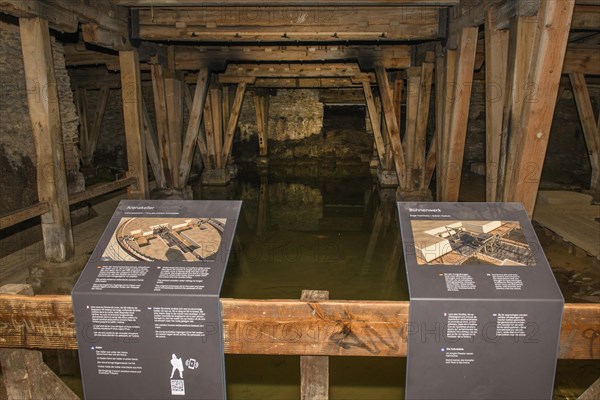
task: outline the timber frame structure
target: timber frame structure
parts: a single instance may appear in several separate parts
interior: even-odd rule
[[[529,214],[533,213],[560,83],[572,86],[592,166],[591,190],[600,190],[600,117],[595,117],[586,81],[587,75],[600,75],[600,5],[594,0],[311,0],[286,2],[285,6],[274,0],[236,0],[228,2],[185,0],[104,0],[86,3],[52,0],[0,0],[0,13],[18,18],[30,111],[38,163],[37,186],[39,203],[0,217],[2,229],[41,215],[46,260],[63,263],[74,255],[69,206],[126,187],[130,198],[149,197],[148,168],[158,188],[183,189],[188,183],[195,153],[204,165],[202,182],[227,182],[237,124],[246,92],[254,93],[260,157],[268,157],[269,88],[331,88],[363,97],[372,127],[377,168],[392,178],[400,199],[427,198],[431,181],[435,180],[438,201],[458,201],[473,80],[484,80],[486,89],[486,201],[521,201]],[[408,302],[329,301],[324,293],[306,293],[302,300],[222,300],[226,352],[239,354],[356,355],[404,356]],[[69,197],[67,193],[59,109],[56,92],[37,100],[36,89],[56,90],[51,48],[51,30],[79,34],[79,42],[64,44],[66,62],[71,74],[80,121],[80,147],[83,166],[91,167],[110,91],[121,88],[128,163],[127,177],[113,182],[92,186]],[[73,317],[69,297],[0,295],[0,347],[49,348],[75,348]],[[566,304],[560,358],[599,358],[600,306],[589,304]],[[151,121],[141,89],[144,84],[152,87],[156,122]],[[88,110],[88,92],[97,91],[100,98],[94,111]],[[264,343],[263,328],[275,333],[274,342]],[[184,127],[184,106],[190,114]],[[306,333],[316,326],[316,337]]]

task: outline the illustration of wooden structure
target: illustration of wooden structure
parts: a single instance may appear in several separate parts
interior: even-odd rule
[[[595,0],[314,0],[279,2],[272,0],[236,0],[228,2],[185,0],[105,0],[82,3],[53,0],[0,1],[0,12],[19,21],[29,110],[36,150],[38,203],[0,217],[1,229],[40,216],[46,260],[59,263],[74,256],[74,241],[69,206],[126,187],[131,199],[149,198],[149,168],[159,188],[181,189],[187,185],[196,151],[203,163],[203,183],[227,183],[232,150],[243,99],[248,91],[254,91],[260,155],[268,158],[268,88],[335,88],[363,96],[371,122],[379,170],[396,180],[399,198],[422,198],[434,179],[439,201],[458,201],[473,81],[484,79],[487,90],[486,115],[487,201],[521,201],[529,214],[533,213],[559,88],[564,74],[575,96],[592,168],[591,189],[600,188],[600,122],[593,112],[586,81],[600,74],[599,5]],[[408,302],[356,302],[307,298],[303,300],[222,300],[226,352],[237,354],[356,355],[405,356]],[[96,66],[71,73],[81,125],[80,136],[82,165],[91,167],[110,91],[121,88],[128,167],[126,178],[88,187],[84,192],[68,196],[61,129],[51,47],[51,31],[80,34],[81,42],[64,45],[67,66]],[[64,296],[40,296],[0,295],[0,347],[76,349],[70,297]],[[590,339],[584,332],[600,333],[600,307],[590,304],[566,304],[560,351],[560,358],[600,358],[599,341]],[[156,116],[156,131],[150,118],[141,85],[151,85]],[[89,110],[88,95],[93,90],[101,95],[95,110]],[[289,341],[286,326],[293,326],[301,341]],[[48,88],[48,96],[38,96],[39,87]],[[183,126],[184,107],[189,115],[188,126]],[[306,330],[315,328],[316,336],[305,335]],[[485,63],[485,75],[475,71]]]

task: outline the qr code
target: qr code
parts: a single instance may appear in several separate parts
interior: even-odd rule
[[[184,380],[172,380],[174,379],[170,380],[171,384],[171,394],[174,395],[185,395]]]

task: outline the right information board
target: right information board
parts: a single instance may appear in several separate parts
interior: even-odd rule
[[[552,395],[564,300],[533,228],[523,207],[517,203],[447,203],[399,202],[398,207],[410,296],[406,390],[406,399],[551,399]]]

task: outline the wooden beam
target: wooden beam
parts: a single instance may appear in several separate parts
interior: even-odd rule
[[[496,200],[502,133],[502,119],[504,104],[504,97],[506,93],[506,81],[508,58],[508,51],[509,35],[508,31],[494,29],[492,22],[492,12],[490,9],[486,18],[485,27],[485,48],[486,112],[486,201],[491,202]]]
[[[329,397],[329,357],[325,356],[300,356],[301,385],[301,400],[327,400]],[[309,302],[311,304],[318,305],[318,302],[329,300],[329,291],[306,290],[302,290],[301,300]]]
[[[168,126],[166,147],[168,147],[167,153],[170,176],[169,180],[174,187],[178,186],[179,176],[179,167],[181,159],[182,143],[183,113],[183,79],[180,72],[176,72],[172,70],[165,71],[164,80],[165,96],[167,112],[167,126]]]
[[[590,161],[592,172],[590,188],[593,191],[600,190],[600,135],[599,122],[596,121],[590,96],[584,75],[580,73],[573,73],[569,75],[578,112],[580,121],[584,135]]]
[[[286,5],[267,8],[252,6],[242,8],[220,7],[161,8],[142,8],[139,12],[140,27],[139,32],[141,39],[154,40],[251,42],[262,41],[287,43],[291,41],[387,41],[439,39],[439,9],[435,7],[363,7],[339,6],[332,8],[301,6],[290,8]]]
[[[0,229],[4,229],[30,219],[41,215],[50,212],[50,205],[46,202],[39,202],[29,206],[25,207],[0,216]]]
[[[362,74],[360,67],[355,63],[330,63],[308,64],[290,63],[292,64],[271,64],[247,63],[245,64],[229,64],[224,74],[228,76],[235,76],[269,78],[295,78],[350,77]]]
[[[502,127],[500,145],[500,158],[497,176],[496,201],[506,201],[505,192],[505,183],[511,179],[513,170],[512,165],[509,161],[510,156],[515,154],[515,149],[509,149],[509,138],[513,147],[519,142],[508,135],[512,133],[512,128],[520,119],[523,103],[526,97],[530,97],[533,87],[527,79],[537,26],[537,17],[517,17],[512,21],[509,36],[509,50],[505,88],[507,92],[504,99]]]
[[[115,50],[128,50],[133,48],[126,31],[124,32],[116,32],[105,29],[94,23],[81,24],[82,39],[86,42],[102,47]]]
[[[413,177],[413,173],[415,166],[416,123],[419,104],[419,95],[421,84],[421,68],[417,67],[412,67],[407,71],[406,109],[406,125],[402,144],[405,152],[406,170],[406,180],[405,185],[407,189],[413,188],[414,184]]]
[[[577,4],[575,5],[572,19],[571,24],[571,30],[600,30],[600,4],[596,3],[595,5],[583,5]]]
[[[439,140],[438,151],[439,156],[438,167],[440,169],[441,179],[438,178],[437,185],[437,197],[438,201],[442,201],[447,184],[447,178],[449,167],[448,160],[449,160],[450,134],[450,126],[452,111],[454,91],[456,84],[456,75],[458,51],[450,49],[447,49],[445,56],[443,96],[443,124],[442,135]]]
[[[217,155],[215,151],[214,131],[213,126],[213,117],[211,101],[207,98],[205,102],[203,113],[203,118],[205,130],[205,134],[207,150],[207,158],[205,162],[205,167],[208,169],[214,169],[216,166],[216,159]]]
[[[79,120],[79,132],[80,154],[81,161],[83,166],[88,167],[92,166],[92,156],[87,152],[89,139],[89,124],[88,111],[87,88],[77,88],[75,91],[75,99]]]
[[[150,163],[153,174],[158,188],[164,188],[166,180],[165,175],[160,160],[155,141],[156,134],[144,99],[142,99],[143,123],[147,157]]]
[[[108,182],[92,185],[86,188],[86,190],[74,194],[69,197],[69,204],[71,205],[86,201],[99,196],[133,185],[137,183],[137,179],[134,177],[127,177],[129,178],[120,179],[112,182]]]
[[[100,90],[97,102],[96,109],[94,113],[92,125],[91,129],[89,133],[89,139],[87,142],[86,155],[90,162],[89,166],[91,166],[91,162],[93,159],[97,144],[101,131],[102,123],[104,116],[109,97],[110,91],[110,87],[105,87]]]
[[[391,149],[392,155],[400,187],[403,187],[406,181],[406,168],[404,152],[401,141],[399,127],[393,107],[393,99],[386,70],[383,66],[377,66],[375,69],[382,104],[382,108],[388,133],[388,143]]]
[[[221,96],[222,92],[220,87],[209,88],[209,100],[211,103],[212,120],[213,132],[214,148],[216,157],[215,158],[215,166],[217,170],[225,167],[223,160],[223,133],[222,100]]]
[[[128,168],[127,177],[135,177],[137,180],[136,184],[128,187],[128,194],[129,198],[140,199],[148,198],[149,194],[147,169],[146,146],[143,125],[143,118],[141,84],[138,55],[136,50],[119,51],[119,53],[122,87],[122,99],[127,151]]]
[[[2,0],[0,3],[0,12],[19,18],[33,18],[40,17],[48,21],[49,27],[62,32],[76,32],[78,29],[79,22],[75,14],[61,12],[52,5],[39,1],[7,0]]]
[[[536,89],[533,99],[524,103],[520,123],[512,127],[518,142],[515,160],[515,179],[505,183],[507,198],[512,201],[522,202],[530,217],[534,208],[554,112],[560,79],[560,72],[563,64],[569,32],[569,27],[574,5],[574,0],[555,1],[551,0],[542,0],[538,20],[538,25],[532,58],[527,81],[533,83]]]
[[[413,173],[414,189],[424,189],[426,170],[426,136],[429,117],[431,98],[431,88],[433,77],[434,64],[430,62],[424,62],[421,67],[420,78],[419,93],[417,105],[417,114],[415,124],[415,143],[414,150],[415,156],[413,159],[413,169],[416,173],[416,177]]]
[[[74,250],[69,207],[64,158],[63,139],[60,116],[59,103],[48,23],[46,20],[38,18],[21,18],[19,22],[29,113],[31,122],[36,154],[38,200],[49,205],[50,211],[41,216],[41,222],[46,260],[55,262],[63,262],[72,256]]]
[[[363,88],[365,100],[367,107],[367,111],[369,114],[369,119],[371,123],[375,144],[376,149],[380,162],[383,162],[385,154],[385,147],[381,129],[381,117],[377,110],[371,87],[369,82],[363,81]]]
[[[329,300],[316,303],[299,300],[265,300],[221,299],[223,327],[224,349],[227,354],[364,356],[402,357],[406,356],[409,301],[357,301]],[[0,337],[2,348],[76,349],[75,328],[70,295],[31,296],[0,294]],[[594,347],[594,337],[587,336],[585,332],[600,331],[600,304],[567,303],[564,308],[559,353],[559,359],[600,359],[600,353]]]
[[[259,155],[264,157],[268,155],[268,131],[269,123],[268,125],[269,117],[269,93],[262,90],[258,90],[254,92],[254,100],[257,131],[259,146]]]
[[[571,44],[567,46],[563,67],[563,73],[581,73],[593,75],[600,75],[600,46],[596,45],[589,45]]]
[[[189,110],[189,119],[184,141],[182,151],[181,161],[179,167],[179,176],[178,181],[180,187],[184,187],[187,183],[191,168],[194,151],[199,136],[204,106],[207,96],[210,77],[210,73],[208,69],[202,69],[198,73],[194,95],[191,107]],[[190,92],[185,88],[188,93]]]
[[[456,202],[458,198],[460,189],[461,177],[467,126],[468,122],[473,76],[478,31],[477,27],[462,28],[460,37],[454,86],[452,92],[450,121],[448,133],[448,147],[443,150],[448,152],[447,162],[445,166],[445,183],[442,195],[443,201]]]
[[[225,135],[225,141],[223,147],[223,151],[222,155],[224,160],[224,166],[227,165],[228,160],[231,154],[233,142],[234,135],[236,130],[241,109],[246,89],[246,83],[239,83],[236,88],[235,98],[232,106],[231,113],[229,121]]]
[[[169,130],[167,104],[165,77],[165,69],[161,64],[153,63],[151,69],[153,93],[157,132],[159,157],[162,165],[162,169],[165,177],[165,185],[169,187],[173,187],[174,183],[172,179],[173,175],[171,168],[171,162],[169,140]]]

